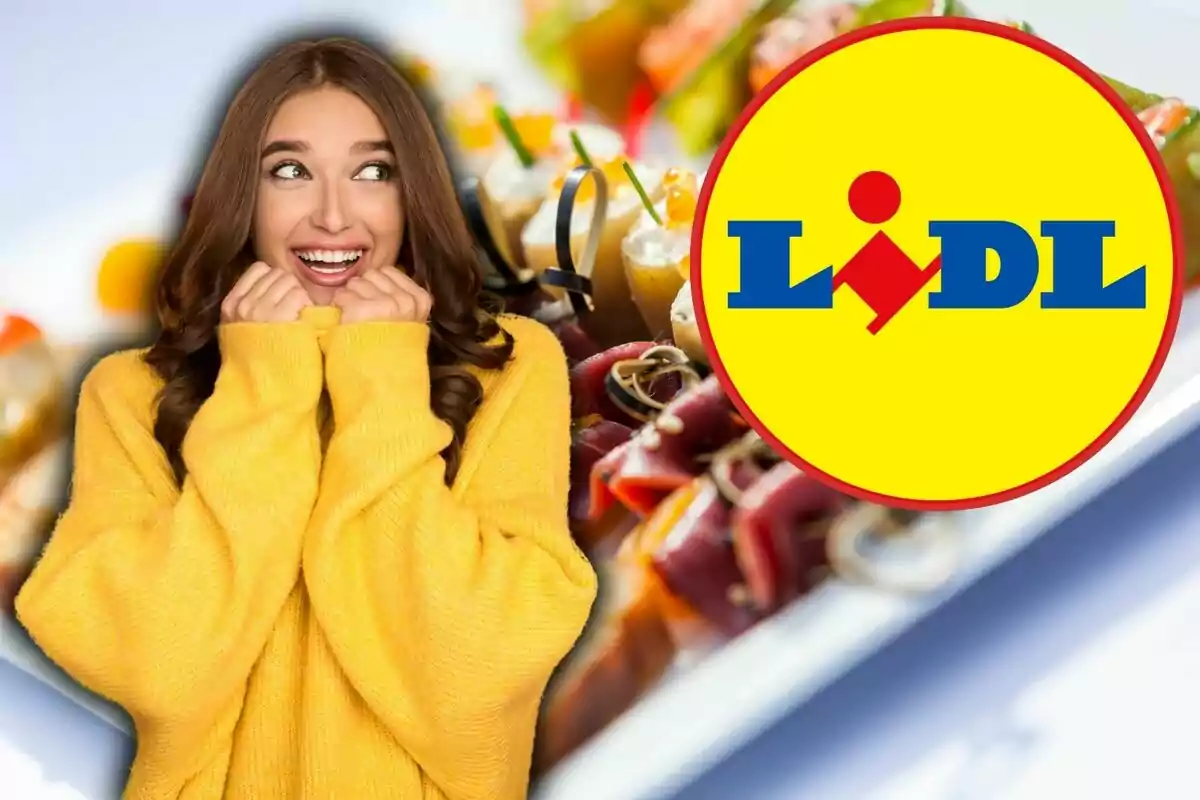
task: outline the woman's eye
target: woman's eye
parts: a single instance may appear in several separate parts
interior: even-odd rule
[[[271,176],[285,180],[294,180],[303,178],[306,174],[305,170],[300,165],[292,163],[284,163],[275,167],[271,172]]]
[[[391,176],[391,169],[389,165],[383,164],[368,164],[356,175],[356,179],[371,181],[387,181]]]

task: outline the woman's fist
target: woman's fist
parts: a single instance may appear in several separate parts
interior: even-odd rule
[[[260,261],[249,267],[226,297],[221,306],[222,322],[257,322],[264,323],[297,321],[302,309],[314,303],[294,275],[283,270],[273,268]]]
[[[352,279],[333,296],[332,303],[342,310],[341,320],[343,324],[366,321],[400,321],[423,322],[428,320],[432,302],[431,295],[400,270],[393,267],[383,267]]]

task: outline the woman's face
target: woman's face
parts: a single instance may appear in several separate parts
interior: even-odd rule
[[[295,95],[284,102],[269,125],[261,158],[261,175],[252,235],[256,259],[296,275],[317,305],[329,305],[335,292],[353,277],[396,262],[404,233],[404,216],[396,174],[396,160],[384,128],[371,109],[353,93],[334,87],[324,87]]]

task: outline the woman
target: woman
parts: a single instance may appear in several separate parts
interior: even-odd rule
[[[567,522],[569,407],[565,357],[550,331],[527,319],[490,317],[479,308],[480,272],[432,126],[416,96],[385,59],[352,40],[331,39],[286,46],[257,69],[232,102],[200,180],[188,221],[163,271],[157,302],[163,331],[149,351],[109,355],[86,376],[79,405],[72,498],[43,556],[17,600],[18,615],[45,652],[86,686],[124,706],[136,724],[139,745],[126,791],[131,798],[517,798],[526,793],[535,720],[545,684],[581,632],[596,592],[594,572],[569,537]]]

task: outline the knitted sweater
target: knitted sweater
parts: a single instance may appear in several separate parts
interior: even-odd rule
[[[195,416],[181,450],[189,472],[180,488],[152,431],[159,380],[136,350],[109,355],[87,375],[78,408],[73,483],[69,504],[16,604],[19,618],[45,652],[83,685],[125,707],[136,725],[138,749],[125,792],[127,798],[362,800],[520,798],[527,793],[535,720],[549,675],[578,639],[596,595],[596,577],[568,531],[569,395],[564,353],[550,331],[530,319],[501,318],[516,340],[514,358],[502,371],[478,371],[485,397],[469,429],[457,480],[447,489],[441,455],[452,431],[429,410],[428,326],[403,322],[340,324],[336,308],[316,308],[288,324],[236,323],[218,329],[222,363],[214,391]],[[318,429],[324,389],[334,424],[326,446]]]

